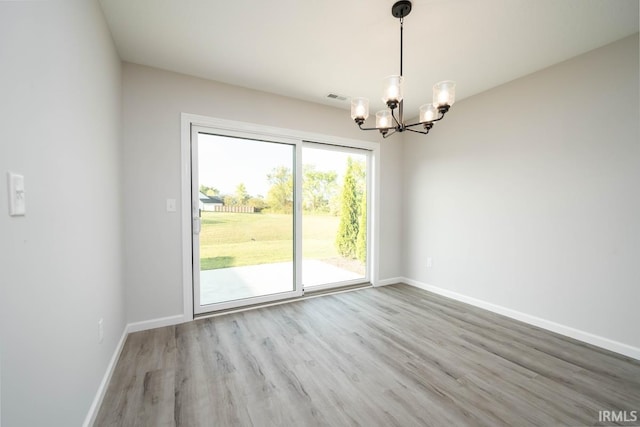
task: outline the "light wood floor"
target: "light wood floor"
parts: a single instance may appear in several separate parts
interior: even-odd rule
[[[598,410],[640,410],[640,362],[405,285],[395,285],[326,296],[131,334],[127,340],[98,416],[96,426],[315,426],[454,426],[599,425]]]

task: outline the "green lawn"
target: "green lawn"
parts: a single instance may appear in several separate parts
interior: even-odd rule
[[[293,218],[289,214],[203,212],[201,220],[200,246],[201,268],[203,270],[278,262],[291,261],[293,254]],[[303,254],[304,258],[325,259],[339,257],[334,244],[340,218],[327,215],[315,215],[303,214]]]

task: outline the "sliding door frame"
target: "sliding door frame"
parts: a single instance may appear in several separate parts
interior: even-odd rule
[[[198,115],[182,113],[181,118],[181,196],[180,200],[182,251],[183,313],[185,321],[192,320],[194,316],[193,266],[195,261],[192,240],[192,161],[191,144],[193,132],[197,132],[198,128],[207,128],[206,132],[219,135],[287,143],[296,145],[296,163],[302,168],[301,150],[304,141],[337,146],[365,149],[371,152],[370,164],[371,166],[369,219],[371,223],[369,230],[369,251],[368,276],[371,284],[377,286],[379,278],[379,223],[380,201],[379,197],[380,179],[380,143],[376,142],[344,138],[326,135],[236,121],[221,119]],[[302,212],[302,187],[297,185],[296,192],[295,211]],[[296,240],[296,250],[301,261],[302,254],[301,247],[302,242],[301,237]],[[301,286],[301,275],[300,266],[296,270],[296,283]],[[301,236],[301,220],[295,222],[296,232]]]

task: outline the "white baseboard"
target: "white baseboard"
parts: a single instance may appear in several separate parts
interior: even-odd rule
[[[378,280],[375,284],[374,282],[372,286],[377,287],[390,285],[392,284],[403,283],[406,279],[402,277],[395,277],[397,278],[382,279]]]
[[[105,373],[85,419],[82,427],[88,427],[93,425],[96,419],[100,407],[113,373],[127,337],[128,335],[128,325],[126,325],[123,331],[120,339],[110,360]]]
[[[166,326],[170,326],[186,322],[192,320],[181,314],[179,315],[169,316],[161,318],[154,319],[143,321],[130,323],[127,325],[127,329],[128,333],[130,333],[152,329]]]
[[[595,346],[630,357],[635,359],[640,360],[640,348],[635,347],[587,332],[531,315],[491,303],[421,282],[404,277],[397,280],[400,282],[443,296],[471,305],[527,323]]]

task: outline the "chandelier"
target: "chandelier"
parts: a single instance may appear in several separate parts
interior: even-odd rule
[[[409,131],[424,134],[428,134],[435,122],[442,120],[455,100],[455,82],[447,80],[435,84],[433,88],[433,99],[432,103],[422,105],[419,109],[419,122],[406,124],[403,117],[403,19],[411,12],[412,4],[409,0],[399,0],[392,7],[392,15],[400,20],[400,74],[386,77],[382,101],[386,103],[388,109],[376,112],[376,127],[362,127],[369,114],[369,100],[365,98],[351,98],[351,117],[361,130],[378,130],[385,138],[397,132]]]

